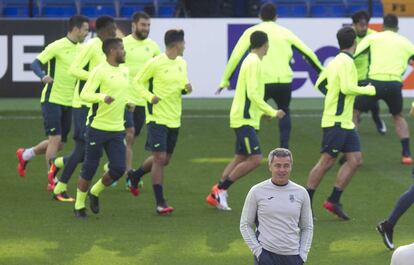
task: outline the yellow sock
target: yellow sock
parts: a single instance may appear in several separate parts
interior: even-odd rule
[[[104,184],[102,182],[102,178],[98,180],[93,186],[90,191],[90,193],[98,197],[101,192],[106,188]]]
[[[67,184],[62,182],[58,182],[53,191],[54,194],[56,195],[61,193],[67,190]]]
[[[81,190],[77,189],[76,199],[75,208],[77,210],[84,208],[86,208],[85,203],[87,195],[87,192],[82,192]]]
[[[64,157],[59,157],[55,159],[53,163],[54,163],[56,167],[61,168],[65,167],[64,166]]]

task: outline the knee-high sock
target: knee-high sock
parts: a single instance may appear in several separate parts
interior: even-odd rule
[[[291,129],[291,119],[289,111],[286,111],[286,115],[281,119],[279,121],[280,141],[280,147],[285,148],[289,148],[289,141]]]
[[[404,214],[407,209],[414,203],[414,185],[412,185],[410,189],[405,192],[399,199],[392,212],[388,219],[388,221],[391,225],[395,226],[400,217]]]

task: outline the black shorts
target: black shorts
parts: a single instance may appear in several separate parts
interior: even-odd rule
[[[179,128],[170,128],[164,125],[156,124],[155,122],[151,122],[147,124],[147,141],[145,147],[146,151],[157,152],[165,152],[168,154],[173,154],[177,141],[179,132]]]
[[[146,114],[145,111],[145,107],[143,106],[136,106],[134,111],[133,114],[133,121],[135,129],[135,136],[138,136],[140,133],[142,128],[145,123]]]
[[[277,105],[278,109],[282,109],[283,111],[288,112],[290,104],[292,91],[291,89],[292,85],[292,83],[272,83],[270,84],[265,84],[265,93],[264,100],[266,101],[271,98],[274,100]]]
[[[97,170],[104,149],[109,161],[109,170],[113,169],[117,169],[117,171],[121,172],[125,171],[126,161],[126,148],[124,142],[125,132],[111,132],[99,130],[94,128],[88,127],[86,135],[85,159],[82,167],[81,174],[82,178],[91,181]]]
[[[70,107],[52,103],[48,102],[41,103],[41,108],[44,121],[44,128],[47,136],[52,135],[61,135],[61,142],[67,142],[67,136],[70,130],[72,121],[72,108]]]
[[[366,112],[372,109],[377,104],[380,99],[384,100],[388,107],[390,114],[394,115],[401,114],[403,106],[402,93],[402,83],[395,81],[386,81],[368,80],[372,85],[376,87],[377,94],[374,96],[358,96],[355,101],[354,108],[355,109],[361,112]]]
[[[256,130],[251,126],[241,126],[243,127],[236,128],[234,129],[236,136],[235,150],[235,154],[248,156],[253,155],[261,154],[261,150],[259,141]]]
[[[323,128],[323,136],[321,148],[321,153],[328,153],[330,156],[335,157],[341,152],[345,153],[354,152],[360,152],[361,148],[360,147],[360,142],[358,132],[354,129],[344,129],[339,126],[341,125],[336,125],[332,127]]]
[[[80,107],[82,108],[73,108],[72,111],[74,129],[73,138],[74,140],[85,141],[86,128],[86,124],[89,108],[85,106]]]
[[[134,127],[133,116],[133,112],[131,112],[126,109],[125,108],[124,117],[124,126],[126,129]]]

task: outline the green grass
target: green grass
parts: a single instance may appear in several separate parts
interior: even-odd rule
[[[239,230],[239,219],[245,196],[252,185],[269,177],[265,164],[231,187],[229,201],[233,212],[219,212],[203,203],[210,188],[218,179],[226,163],[233,156],[234,134],[228,127],[229,100],[185,100],[183,121],[176,152],[166,171],[165,190],[169,203],[177,208],[172,216],[160,217],[155,214],[153,195],[149,177],[145,176],[145,187],[137,199],[124,190],[124,180],[116,187],[105,190],[101,197],[101,214],[92,215],[85,221],[74,219],[72,211],[73,205],[54,202],[46,189],[45,163],[43,156],[36,157],[28,166],[26,179],[18,177],[15,171],[16,161],[14,153],[17,147],[34,145],[44,137],[37,100],[3,99],[0,103],[0,136],[2,140],[0,151],[1,184],[0,189],[0,264],[51,264],[55,265],[90,264],[132,264],[145,265],[160,264],[217,265],[252,264],[252,255],[242,239]],[[411,167],[399,164],[400,145],[394,131],[391,119],[387,114],[385,120],[389,129],[387,135],[381,136],[376,133],[373,123],[368,116],[364,116],[360,130],[364,163],[343,195],[343,202],[346,210],[353,219],[349,222],[342,222],[325,212],[321,206],[323,201],[330,193],[338,167],[334,167],[327,175],[315,195],[314,209],[317,216],[312,247],[307,265],[388,265],[392,253],[386,250],[374,228],[376,223],[387,216],[400,195],[412,182],[410,175]],[[293,180],[304,186],[309,171],[319,157],[319,147],[321,138],[320,119],[321,100],[302,100],[294,99],[292,103],[293,123],[291,146],[294,156]],[[400,245],[411,243],[414,237],[412,226],[413,211],[409,210],[400,221],[395,231],[395,244]],[[276,121],[263,121],[260,136],[262,149],[265,153],[278,144],[278,131]],[[143,150],[145,132],[136,142],[134,165],[138,165],[149,154]],[[76,173],[69,185],[71,195],[75,193]],[[62,153],[68,153],[73,145],[70,141]],[[414,132],[413,122],[408,118],[411,129]],[[95,182],[101,174],[101,169],[95,177]]]

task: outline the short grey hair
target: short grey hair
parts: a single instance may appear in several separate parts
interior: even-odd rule
[[[270,165],[275,157],[289,157],[292,165],[293,163],[293,159],[291,151],[285,148],[277,148],[271,151],[270,152],[268,156],[268,164]]]

